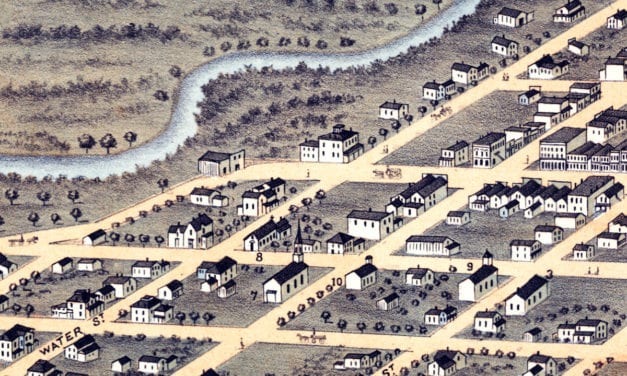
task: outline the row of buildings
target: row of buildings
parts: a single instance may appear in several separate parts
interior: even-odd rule
[[[176,368],[178,364],[178,357],[172,354],[168,358],[151,355],[142,355],[137,361],[137,371],[142,374],[159,375],[170,372]],[[81,362],[98,360],[100,348],[96,343],[94,339],[91,335],[86,335],[64,349],[66,359],[76,360]],[[39,359],[27,369],[27,376],[62,376],[63,372],[57,369],[55,365],[47,360]],[[126,355],[111,362],[110,369],[114,374],[125,374],[133,372],[133,360]],[[89,348],[98,350],[89,350],[91,357],[89,360],[78,360],[73,354],[79,353]],[[65,376],[89,376],[86,373],[66,372]]]
[[[508,7],[503,7],[493,19],[493,23],[497,25],[515,28],[522,27],[535,19],[534,11],[526,11],[515,9]],[[586,9],[580,0],[567,0],[567,2],[560,7],[556,8],[552,16],[553,23],[571,23],[586,16]]]
[[[432,100],[442,100],[453,95],[457,92],[456,84],[460,84],[467,85],[474,84],[488,77],[490,67],[488,63],[480,62],[477,66],[461,62],[455,62],[451,67],[451,78],[445,81],[440,83],[435,80],[425,83],[422,88],[422,95],[423,99]]]

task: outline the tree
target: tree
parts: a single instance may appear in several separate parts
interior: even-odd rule
[[[30,317],[30,316],[34,311],[35,310],[33,305],[29,304],[27,304],[24,309],[26,314],[27,318]]]
[[[36,271],[31,272],[30,276],[34,283],[37,284],[37,282],[41,277],[41,276],[40,272],[35,270]]]
[[[70,211],[70,215],[75,219],[75,222],[78,222],[78,219],[82,216],[82,212],[77,206]]]
[[[376,144],[377,140],[375,136],[370,136],[367,141],[368,143],[371,147],[372,148],[374,148],[375,144]]]
[[[16,315],[21,311],[22,307],[20,304],[16,303],[11,307],[11,308],[14,314],[15,315]]]
[[[116,242],[120,240],[120,234],[116,232],[111,232],[109,236],[109,237],[113,243],[114,246]]]
[[[433,4],[436,4],[438,8],[438,12],[440,9],[440,5],[442,2],[442,0],[432,0]]]
[[[401,122],[397,120],[391,124],[391,128],[397,132],[395,133],[398,133],[401,127]]]
[[[227,224],[224,229],[227,233],[230,238],[230,233],[232,232],[233,228],[230,224]]]
[[[15,291],[16,291],[18,287],[16,283],[11,283],[9,287],[9,289],[11,292],[13,297],[15,297]]]
[[[169,182],[167,178],[161,178],[163,179],[159,179],[157,183],[158,187],[161,189],[161,193],[163,193],[166,188],[168,188],[169,184]]]
[[[347,325],[347,321],[343,319],[341,319],[337,322],[337,326],[340,330],[342,334],[343,332],[343,330],[346,329]]]
[[[360,322],[356,324],[357,329],[363,334],[363,333],[367,327],[367,324],[363,322]]]
[[[169,100],[169,96],[167,92],[163,90],[157,90],[153,95],[157,100],[162,101],[164,102]]]
[[[85,149],[86,155],[88,152],[96,143],[95,139],[90,135],[88,134],[84,134],[79,137],[78,138],[79,147]]]
[[[41,202],[42,200],[42,206],[46,206],[46,202],[50,200],[51,199],[51,195],[49,192],[43,191],[41,191],[37,193],[37,197]]]
[[[380,128],[378,133],[379,133],[380,136],[384,137],[384,141],[385,141],[389,132],[386,128]]]
[[[307,209],[308,211],[309,209],[309,208],[312,203],[313,202],[311,198],[307,197],[306,197],[302,199],[301,202]]]
[[[143,247],[145,247],[146,243],[148,243],[150,240],[150,236],[145,234],[140,234],[138,238]]]
[[[136,133],[132,131],[129,131],[125,133],[123,137],[124,137],[125,141],[127,141],[129,144],[129,148],[132,147],[132,144],[137,141],[137,133]]]
[[[204,312],[202,316],[202,317],[206,324],[206,325],[210,324],[208,323],[215,318],[215,315],[212,314],[208,312]]]
[[[106,149],[107,154],[109,154],[111,148],[116,148],[117,146],[117,141],[111,133],[107,133],[100,139],[99,143],[101,147]]]
[[[72,204],[75,204],[76,200],[80,199],[80,195],[78,191],[76,190],[69,190],[67,196],[68,199],[72,201]]]
[[[410,126],[413,121],[413,115],[409,114],[405,114],[404,117],[404,119],[408,122],[408,126],[409,124]]]
[[[292,218],[295,218],[295,216],[299,209],[297,205],[291,204],[288,210],[292,214]]]
[[[160,235],[156,235],[154,239],[160,249],[161,244],[165,241],[164,237]]]
[[[320,317],[324,320],[324,323],[329,323],[329,319],[331,318],[331,313],[328,311],[326,310],[322,312]]]
[[[130,246],[130,242],[131,243],[135,241],[135,236],[131,234],[125,234],[124,238],[127,243],[127,246]]]
[[[183,312],[180,311],[176,313],[175,317],[179,322],[180,325],[183,325],[183,320],[184,322],[186,318],[186,314]]]
[[[52,213],[50,216],[51,222],[52,220],[53,225],[56,225],[61,219],[60,215],[57,213]]]
[[[39,214],[35,212],[31,212],[27,217],[28,221],[32,222],[33,226],[36,226],[36,224],[40,219]]]
[[[457,87],[457,90],[458,94],[463,94],[465,90],[465,88],[461,86]]]
[[[319,203],[321,206],[322,200],[324,200],[326,197],[326,192],[323,190],[321,189],[316,192],[315,197],[318,201],[319,199]]]
[[[171,75],[175,78],[179,78],[181,77],[183,73],[182,69],[178,66],[177,65],[173,65],[169,70],[170,75]]]
[[[193,323],[193,325],[197,325],[196,324],[200,317],[200,314],[198,312],[194,311],[193,311],[189,313],[189,316]]]
[[[15,200],[17,200],[19,197],[19,191],[15,189],[7,189],[5,192],[5,198],[10,201],[10,205],[13,205]]]
[[[422,117],[424,117],[424,116],[428,110],[429,109],[425,106],[420,106],[419,108],[418,106],[418,111],[420,112]]]
[[[280,243],[277,241],[272,241],[270,244],[271,248],[276,252],[280,246]]]
[[[430,104],[431,104],[434,110],[435,110],[437,106],[439,103],[439,101],[437,100],[430,100]]]
[[[425,21],[424,20],[424,14],[426,13],[427,9],[425,5],[421,4],[416,4],[415,7],[415,14],[421,16],[421,22]]]

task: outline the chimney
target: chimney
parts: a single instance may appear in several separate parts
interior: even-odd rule
[[[370,206],[368,209],[368,212],[372,212],[372,208]]]
[[[372,264],[373,262],[373,257],[369,255],[370,256],[366,256],[365,259],[366,264]]]
[[[147,257],[146,256],[145,261],[149,261],[149,258]]]

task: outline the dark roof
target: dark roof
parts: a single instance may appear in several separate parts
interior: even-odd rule
[[[207,226],[213,223],[213,220],[208,216],[204,213],[199,213],[198,217],[194,217],[191,221],[190,223],[194,229],[194,230],[199,231],[202,227]]]
[[[580,184],[571,191],[569,195],[578,196],[583,196],[587,197],[591,195],[595,192],[600,188],[613,180],[613,177],[609,176],[595,176],[589,176]]]
[[[562,67],[566,65],[569,65],[568,61],[564,60],[558,63],[555,63],[555,62],[551,55],[544,55],[543,57],[538,60],[533,64],[531,65],[536,65],[543,68],[550,69],[555,68],[553,67],[558,66]]]
[[[475,314],[475,317],[478,318],[493,318],[500,314],[496,311],[489,311],[485,310],[487,311],[480,311]]]
[[[441,243],[450,238],[446,236],[439,236],[417,235],[412,235],[405,241],[408,242],[416,242],[437,243]]]
[[[552,232],[556,229],[559,229],[563,231],[563,230],[561,227],[553,225],[539,225],[534,228],[534,232]]]
[[[56,366],[46,360],[40,359],[38,359],[32,366],[28,368],[28,371],[31,372],[46,373],[56,368]]]
[[[545,368],[538,364],[537,364],[528,370],[532,375],[537,375],[541,373],[543,370]]]
[[[501,139],[506,137],[505,133],[497,132],[490,132],[484,136],[481,137],[473,142],[473,145],[477,144],[478,145],[490,145],[500,140]]]
[[[427,82],[423,85],[423,89],[428,89],[439,90],[440,86],[440,84],[439,84],[434,81],[431,81]]]
[[[133,277],[125,276],[108,276],[103,283],[103,285],[112,284],[124,284],[128,282]]]
[[[468,72],[472,69],[476,69],[477,68],[468,64],[462,63],[457,63],[457,62],[453,64],[451,69],[453,70],[465,72],[467,73]]]
[[[520,204],[518,200],[514,200],[509,202],[504,206],[508,210],[518,206]]]
[[[532,295],[536,291],[543,286],[549,282],[545,279],[535,274],[530,280],[521,287],[517,289],[516,293],[513,295],[517,295],[524,299],[526,299]]]
[[[143,355],[139,358],[139,362],[157,363],[163,359],[163,358],[155,356],[147,355]]]
[[[227,289],[227,290],[231,288],[236,286],[236,281],[233,279],[230,280],[223,284],[220,288]]]
[[[203,187],[196,187],[191,191],[190,195],[200,195],[209,196],[217,191]]]
[[[132,308],[137,308],[148,309],[156,306],[160,304],[161,302],[158,298],[148,295],[146,295],[139,300],[131,305]]]
[[[410,268],[406,271],[406,275],[412,275],[414,279],[415,278],[421,278],[426,275],[429,270],[430,272],[430,269],[426,268]]]
[[[612,17],[616,19],[623,20],[627,19],[627,10],[623,9],[619,9],[615,14],[610,17]]]
[[[518,43],[512,40],[508,39],[503,36],[495,36],[492,40],[491,44],[495,44],[507,47],[512,43],[518,44]]]
[[[112,362],[112,363],[119,362],[121,364],[126,364],[132,362],[132,359],[125,355],[120,358],[117,359]]]
[[[469,276],[468,279],[475,284],[479,283],[487,278],[491,275],[499,271],[498,270],[497,268],[491,265],[482,265],[479,269]]]
[[[577,321],[576,325],[579,326],[597,326],[601,323],[606,323],[605,321],[597,319],[589,319],[585,318],[587,319],[581,319]]]
[[[200,375],[202,376],[219,376],[219,374],[212,369],[208,369],[210,370],[205,371]]]
[[[103,295],[107,295],[115,291],[115,288],[109,284],[106,285],[95,291],[97,292],[94,293],[99,293]]]
[[[466,140],[460,140],[462,141],[458,141],[454,144],[448,147],[447,150],[454,151],[458,151],[469,146],[468,142],[464,141]]]
[[[376,221],[380,221],[385,218],[393,214],[387,212],[367,210],[352,210],[346,218],[352,218],[366,220]]]
[[[91,293],[87,290],[83,289],[79,289],[74,291],[73,295],[67,301],[74,302],[88,303],[91,297]]]
[[[392,102],[386,101],[380,106],[378,107],[382,108],[398,110],[403,106],[407,104],[399,103],[395,102],[397,101]]]
[[[181,233],[185,231],[186,227],[186,225],[181,225],[180,223],[176,225],[170,225],[168,229],[168,233],[174,233],[181,232]]]
[[[522,13],[524,13],[522,11],[506,7],[503,7],[499,13],[498,14],[516,18],[517,17]]]
[[[74,346],[79,350],[80,350],[89,346],[95,343],[95,340],[93,336],[88,334],[82,337],[76,341],[71,345],[69,346]]]
[[[569,193],[570,195],[571,190],[569,187],[565,186],[561,188],[551,197],[551,198],[556,201],[560,201],[558,200],[565,198]]]
[[[591,141],[587,141],[587,142],[568,153],[570,155],[584,155],[588,157],[588,158],[595,154],[598,150],[602,148],[602,145],[600,144],[595,143]]]
[[[371,274],[377,271],[377,267],[370,263],[367,263],[352,271],[351,273],[355,273],[361,278],[362,278]]]
[[[282,232],[286,230],[291,228],[291,224],[289,222],[286,218],[280,218],[276,225],[276,229],[278,232]]]
[[[390,294],[380,300],[386,301],[384,302],[389,303],[395,300],[399,299],[399,295],[396,293],[392,293]]]
[[[594,246],[589,244],[579,243],[573,247],[573,250],[582,251],[587,251],[590,247],[594,248]]]
[[[623,213],[621,213],[611,221],[611,223],[615,223],[620,225],[623,226],[627,226],[627,216]]]
[[[608,239],[619,240],[620,238],[625,236],[624,233],[619,233],[609,232],[605,231],[607,232],[603,232],[598,235],[597,238],[603,238]]]
[[[341,232],[336,233],[334,236],[327,240],[327,243],[345,244],[351,240],[355,238],[354,237],[348,234]]]
[[[250,234],[249,233],[248,237],[254,235],[257,239],[261,239],[264,238],[274,231],[276,230],[276,223],[275,223],[273,218],[270,219],[270,220],[255,230]]]
[[[543,364],[547,362],[551,359],[552,359],[550,356],[544,355],[537,353],[535,354],[534,354],[528,358],[528,362],[542,363]]]
[[[540,334],[542,331],[542,329],[538,327],[535,327],[525,332],[535,336],[536,335]]]
[[[597,82],[574,82],[570,87],[570,89],[590,89],[594,87],[599,85],[599,83]]]
[[[582,42],[575,39],[573,39],[568,41],[568,44],[580,49],[587,45],[586,44]]]
[[[536,240],[516,239],[515,239],[510,242],[510,247],[513,246],[526,246],[531,247],[534,243],[538,242]]]
[[[316,148],[319,147],[319,141],[317,140],[305,140],[305,141],[299,144],[299,146],[316,147]]]
[[[560,129],[548,136],[541,140],[542,143],[565,143],[570,141],[586,131],[584,128],[565,127]]]
[[[106,236],[106,232],[102,229],[99,229],[87,235],[87,237],[91,239],[92,241],[97,239],[103,236]]]
[[[225,255],[220,261],[216,262],[212,262],[204,261],[200,264],[199,269],[206,269],[207,272],[213,274],[221,274],[230,269],[232,266],[237,265],[237,262],[233,259]]]
[[[281,285],[292,278],[300,273],[304,270],[308,269],[308,265],[303,262],[292,262],[264,282],[264,284],[271,280],[275,280]]]
[[[551,96],[544,96],[538,101],[539,103],[554,104],[561,104],[565,102],[566,100],[567,99],[563,97]]]
[[[132,266],[132,268],[139,267],[148,267],[150,268],[158,262],[154,260],[138,260],[140,261],[136,261]]]
[[[166,285],[165,287],[167,287],[172,291],[173,291],[184,288],[183,287],[183,285],[181,281],[177,279],[175,279],[173,280],[167,284]]]
[[[558,325],[558,329],[576,329],[576,324],[572,323],[571,323],[565,322],[567,323],[560,324]]]
[[[344,356],[344,359],[361,359],[367,356],[367,354],[361,353],[349,353]]]
[[[322,135],[318,137],[321,140],[342,141],[344,141],[358,134],[357,132],[351,130],[347,130],[343,129],[338,132],[334,132]]]
[[[343,155],[349,155],[353,154],[355,150],[359,149],[363,149],[363,144],[361,143],[357,143],[348,149],[343,152]]]
[[[55,264],[60,264],[61,266],[65,266],[73,263],[73,262],[72,258],[68,257],[66,257],[57,261]]]
[[[8,296],[4,294],[0,294],[0,304],[8,301],[9,300]]]
[[[541,94],[542,93],[538,90],[536,89],[531,89],[527,91],[519,95],[519,96],[523,96],[528,97],[526,98],[532,97],[536,95]]]
[[[424,197],[429,195],[447,184],[447,180],[440,176],[436,176],[429,174],[416,183],[412,184],[407,188],[400,193],[399,195],[406,199],[410,198],[417,193]]]
[[[469,213],[468,211],[449,211],[447,215],[449,217],[462,217],[466,214],[470,214]]]
[[[24,335],[28,332],[34,332],[34,329],[29,327],[24,326],[20,324],[15,324],[13,327],[6,331],[1,335],[0,336],[0,340],[5,340],[12,341],[17,338]]]
[[[207,151],[206,153],[201,156],[198,160],[199,161],[203,161],[220,162],[226,160],[230,158],[231,154],[227,153],[217,152],[211,151]]]
[[[569,11],[571,11],[581,6],[582,6],[580,0],[568,0],[568,2],[560,8],[564,7]]]
[[[102,264],[102,260],[97,258],[82,258],[78,260],[77,264],[91,264],[97,262],[101,262]]]
[[[608,197],[612,197],[616,195],[620,192],[624,190],[624,187],[622,183],[616,183],[613,185],[604,192],[602,193]]]

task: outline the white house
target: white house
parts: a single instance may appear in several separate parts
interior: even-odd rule
[[[541,243],[547,245],[551,245],[559,242],[563,240],[564,236],[564,232],[562,228],[557,226],[551,225],[539,225],[534,228],[535,239]]]
[[[557,366],[557,362],[551,356],[541,355],[539,351],[537,353],[529,357],[527,361],[527,372],[523,373],[523,376],[558,376]]]
[[[68,257],[64,257],[58,261],[53,264],[52,263],[51,269],[52,273],[57,274],[63,274],[69,271],[73,268],[73,262],[72,258]]]
[[[175,225],[170,225],[168,229],[167,238],[168,247],[172,248],[209,249],[213,244],[214,235],[213,232],[213,220],[204,213],[199,213],[197,217],[193,217],[191,221],[184,225],[179,222]]]
[[[76,361],[84,363],[85,362],[90,362],[98,359],[100,354],[100,346],[96,342],[92,335],[85,335],[79,339],[72,344],[64,348],[64,357],[67,359]]]
[[[621,233],[603,232],[597,236],[597,248],[609,249],[613,250],[617,250],[625,243],[626,237],[626,233]]]
[[[398,307],[400,302],[400,298],[398,294],[396,293],[392,293],[377,301],[376,305],[377,309],[385,311],[390,311]]]
[[[449,256],[458,253],[461,247],[459,243],[448,237],[444,236],[436,236],[412,235],[406,241],[406,253],[408,254],[426,256]]]
[[[459,370],[465,368],[467,365],[467,360],[466,355],[459,351],[453,350],[446,349],[437,351],[433,358],[433,361],[429,363],[427,367],[428,371],[427,372],[429,376],[448,376],[453,374]]]
[[[158,290],[158,298],[164,300],[171,300],[175,299],[179,297],[183,294],[183,285],[181,281],[175,279],[170,282],[164,286],[160,287]]]
[[[48,361],[43,359],[39,359],[27,369],[27,376],[61,376],[61,372],[56,370],[55,371],[56,366]]]
[[[554,218],[554,223],[555,225],[564,229],[577,229],[585,225],[586,221],[586,216],[581,213],[557,213]]]
[[[623,81],[627,80],[627,46],[618,53],[616,57],[610,57],[606,60],[604,69],[599,70],[599,74],[600,80],[605,81]]]
[[[553,58],[549,55],[544,55],[543,57],[532,64],[528,66],[527,72],[530,79],[554,79],[559,77],[569,72],[569,63],[567,60],[563,60],[560,62],[555,62]]]
[[[591,216],[595,213],[596,201],[597,197],[600,195],[614,184],[614,178],[610,176],[597,176],[593,175],[587,177],[568,194],[568,212],[573,213],[582,213],[587,216]]]
[[[580,41],[576,40],[576,38],[571,38],[568,40],[567,47],[568,51],[576,55],[581,56],[585,56],[589,55],[590,48],[589,45]]]
[[[341,367],[336,369],[363,369],[375,366],[381,359],[381,352],[377,350],[370,353],[349,353],[344,356],[343,362],[341,362]]]
[[[34,333],[34,329],[19,324],[15,324],[9,329],[0,335],[0,360],[7,362],[13,362],[32,352],[35,344]]]
[[[107,239],[106,238],[106,233],[103,229],[99,229],[95,231],[82,238],[82,244],[85,245],[92,246],[104,243]]]
[[[111,371],[114,372],[122,373],[130,371],[132,368],[132,359],[127,356],[123,356],[111,362]]]
[[[438,83],[434,80],[429,82],[427,82],[423,85],[423,89],[422,96],[425,99],[434,100],[438,100],[446,99],[447,95],[451,95],[455,94],[456,90],[456,86],[453,80],[450,79],[442,83]]]
[[[161,300],[153,296],[145,295],[139,300],[131,305],[131,321],[137,323],[164,323],[170,321],[173,317],[173,307],[166,304],[162,304]]]
[[[375,284],[377,280],[377,268],[368,259],[366,263],[358,268],[346,274],[345,279],[346,289],[353,290],[362,290],[370,286]]]
[[[519,44],[515,41],[510,39],[505,38],[504,34],[501,36],[496,36],[492,39],[491,44],[491,52],[499,54],[508,57],[510,57],[518,54],[518,48]]]
[[[607,338],[608,325],[606,321],[595,319],[589,319],[586,315],[585,319],[578,320],[575,324],[571,324],[567,321],[563,324],[559,324],[557,332],[553,334],[554,338],[555,338],[562,342],[578,343],[589,344]]]
[[[580,0],[567,0],[567,3],[560,7],[556,9],[553,18],[553,22],[558,23],[571,23],[583,17],[585,17],[586,13],[586,9],[582,4]]]
[[[326,241],[327,245],[327,253],[330,254],[359,253],[357,252],[363,251],[365,242],[364,238],[356,238],[348,234],[341,232],[339,232],[330,238]]]
[[[529,88],[529,90],[523,93],[518,96],[518,103],[526,106],[534,103],[540,100],[542,96],[541,89],[540,87],[533,86]]]
[[[405,276],[406,281],[404,282],[408,285],[419,286],[425,286],[429,284],[433,284],[435,279],[435,274],[431,269],[427,268],[422,268],[419,267],[415,268],[410,268],[406,271]]]
[[[376,211],[368,210],[353,210],[347,217],[348,234],[352,236],[364,238],[364,239],[379,240],[383,239],[394,231],[394,214],[392,213]]]
[[[594,257],[595,253],[595,246],[590,244],[578,243],[573,248],[573,259],[579,261],[585,261],[589,260]]]
[[[306,162],[337,163],[349,163],[364,153],[364,148],[363,144],[359,143],[359,133],[352,130],[346,130],[344,124],[336,124],[333,128],[332,132],[318,137],[318,140],[307,140],[299,145],[300,149],[300,160]]]
[[[115,298],[123,298],[129,295],[134,292],[137,288],[137,280],[133,277],[118,275],[107,277],[103,283],[103,287],[109,285],[113,287],[115,291]]]
[[[472,165],[475,168],[492,168],[505,160],[506,156],[505,148],[506,146],[506,137],[505,133],[499,132],[490,132],[485,135],[480,137],[472,143],[472,156],[473,160]]]
[[[190,203],[201,206],[217,207],[221,207],[228,206],[229,202],[229,198],[223,195],[218,191],[206,188],[203,186],[199,187],[195,187],[190,193]]]
[[[132,277],[136,278],[140,278],[155,279],[159,277],[170,270],[170,262],[162,260],[161,261],[151,260],[147,259],[142,261],[137,261],[132,265],[131,269],[132,273]]]
[[[498,269],[492,265],[493,257],[490,252],[486,251],[483,256],[483,265],[472,274],[470,276],[459,282],[458,287],[459,301],[477,301],[490,292],[498,287]]]
[[[474,330],[482,333],[494,333],[494,334],[503,332],[505,328],[506,321],[501,314],[496,311],[490,311],[489,312],[487,308],[485,311],[480,311],[475,314],[474,321]]]
[[[535,274],[530,280],[521,287],[517,288],[516,292],[508,297],[505,302],[505,312],[506,316],[523,316],[536,306],[547,299],[550,294],[549,281]]]
[[[304,288],[309,284],[309,267],[304,261],[304,255],[295,248],[293,255],[293,261],[268,279],[263,284],[263,298],[265,303],[282,303]]]
[[[59,318],[75,319],[80,320],[88,319],[103,312],[105,308],[105,303],[97,298],[97,296],[88,289],[79,289],[74,291],[71,297],[67,299],[65,303],[55,305],[51,307],[52,317]]]
[[[208,280],[214,277],[218,286],[222,285],[237,276],[237,261],[227,256],[226,256],[216,262],[203,261],[197,268],[196,273],[197,279]]]
[[[427,325],[432,325],[443,326],[457,317],[457,308],[454,307],[447,304],[447,306],[443,309],[439,309],[437,306],[433,308],[426,311],[424,315],[424,323]]]
[[[222,176],[241,169],[245,168],[245,150],[243,149],[233,153],[227,153],[212,151],[208,151],[199,158],[197,162],[198,166],[198,172],[202,174],[215,177],[218,176]]]
[[[610,232],[621,233],[627,233],[627,217],[625,214],[621,213],[611,221],[609,222],[608,227],[608,231]]]
[[[462,140],[446,148],[441,149],[441,155],[438,162],[440,167],[454,167],[462,165],[470,162],[470,145],[466,141]]]
[[[255,217],[262,216],[268,213],[280,205],[281,201],[286,198],[286,181],[280,178],[272,178],[263,184],[256,186],[251,189],[245,191],[242,195],[242,204],[237,206],[237,211],[238,215],[252,216]]]
[[[542,250],[542,245],[540,241],[534,240],[515,239],[510,242],[510,252],[512,261],[532,261],[539,256]]]
[[[534,13],[532,12],[527,13],[527,12],[506,7],[503,7],[499,12],[494,18],[493,22],[497,25],[505,26],[510,27],[520,27],[526,25],[534,19]]]
[[[290,236],[291,234],[291,225],[286,218],[281,217],[279,221],[275,221],[273,216],[264,224],[249,234],[244,239],[244,250],[249,251],[259,251],[272,244],[273,241],[280,241]]]
[[[470,222],[470,212],[468,211],[449,211],[447,215],[446,222],[447,225],[460,226],[466,224]]]
[[[465,62],[457,63],[457,62],[452,65],[451,70],[451,74],[453,82],[460,83],[466,85],[470,85],[471,83],[476,82],[485,78],[489,75],[489,65],[481,62],[478,66],[474,66],[467,64],[463,63]]]
[[[396,120],[400,120],[404,118],[408,114],[409,110],[409,105],[405,103],[397,103],[395,99],[393,102],[386,101],[381,105],[379,107],[379,118],[383,119]]]
[[[103,264],[101,259],[93,258],[81,258],[76,264],[76,269],[79,271],[84,271],[91,272],[96,271],[102,269],[102,264]]]
[[[176,367],[177,361],[176,362],[177,357],[173,355],[167,358],[165,358],[154,356],[144,355],[139,358],[138,363],[138,371],[139,371],[145,374],[153,374],[157,375],[167,371],[171,370]]]
[[[627,24],[627,10],[623,9],[619,9],[616,13],[611,16],[607,18],[607,28],[609,29],[622,30]]]

